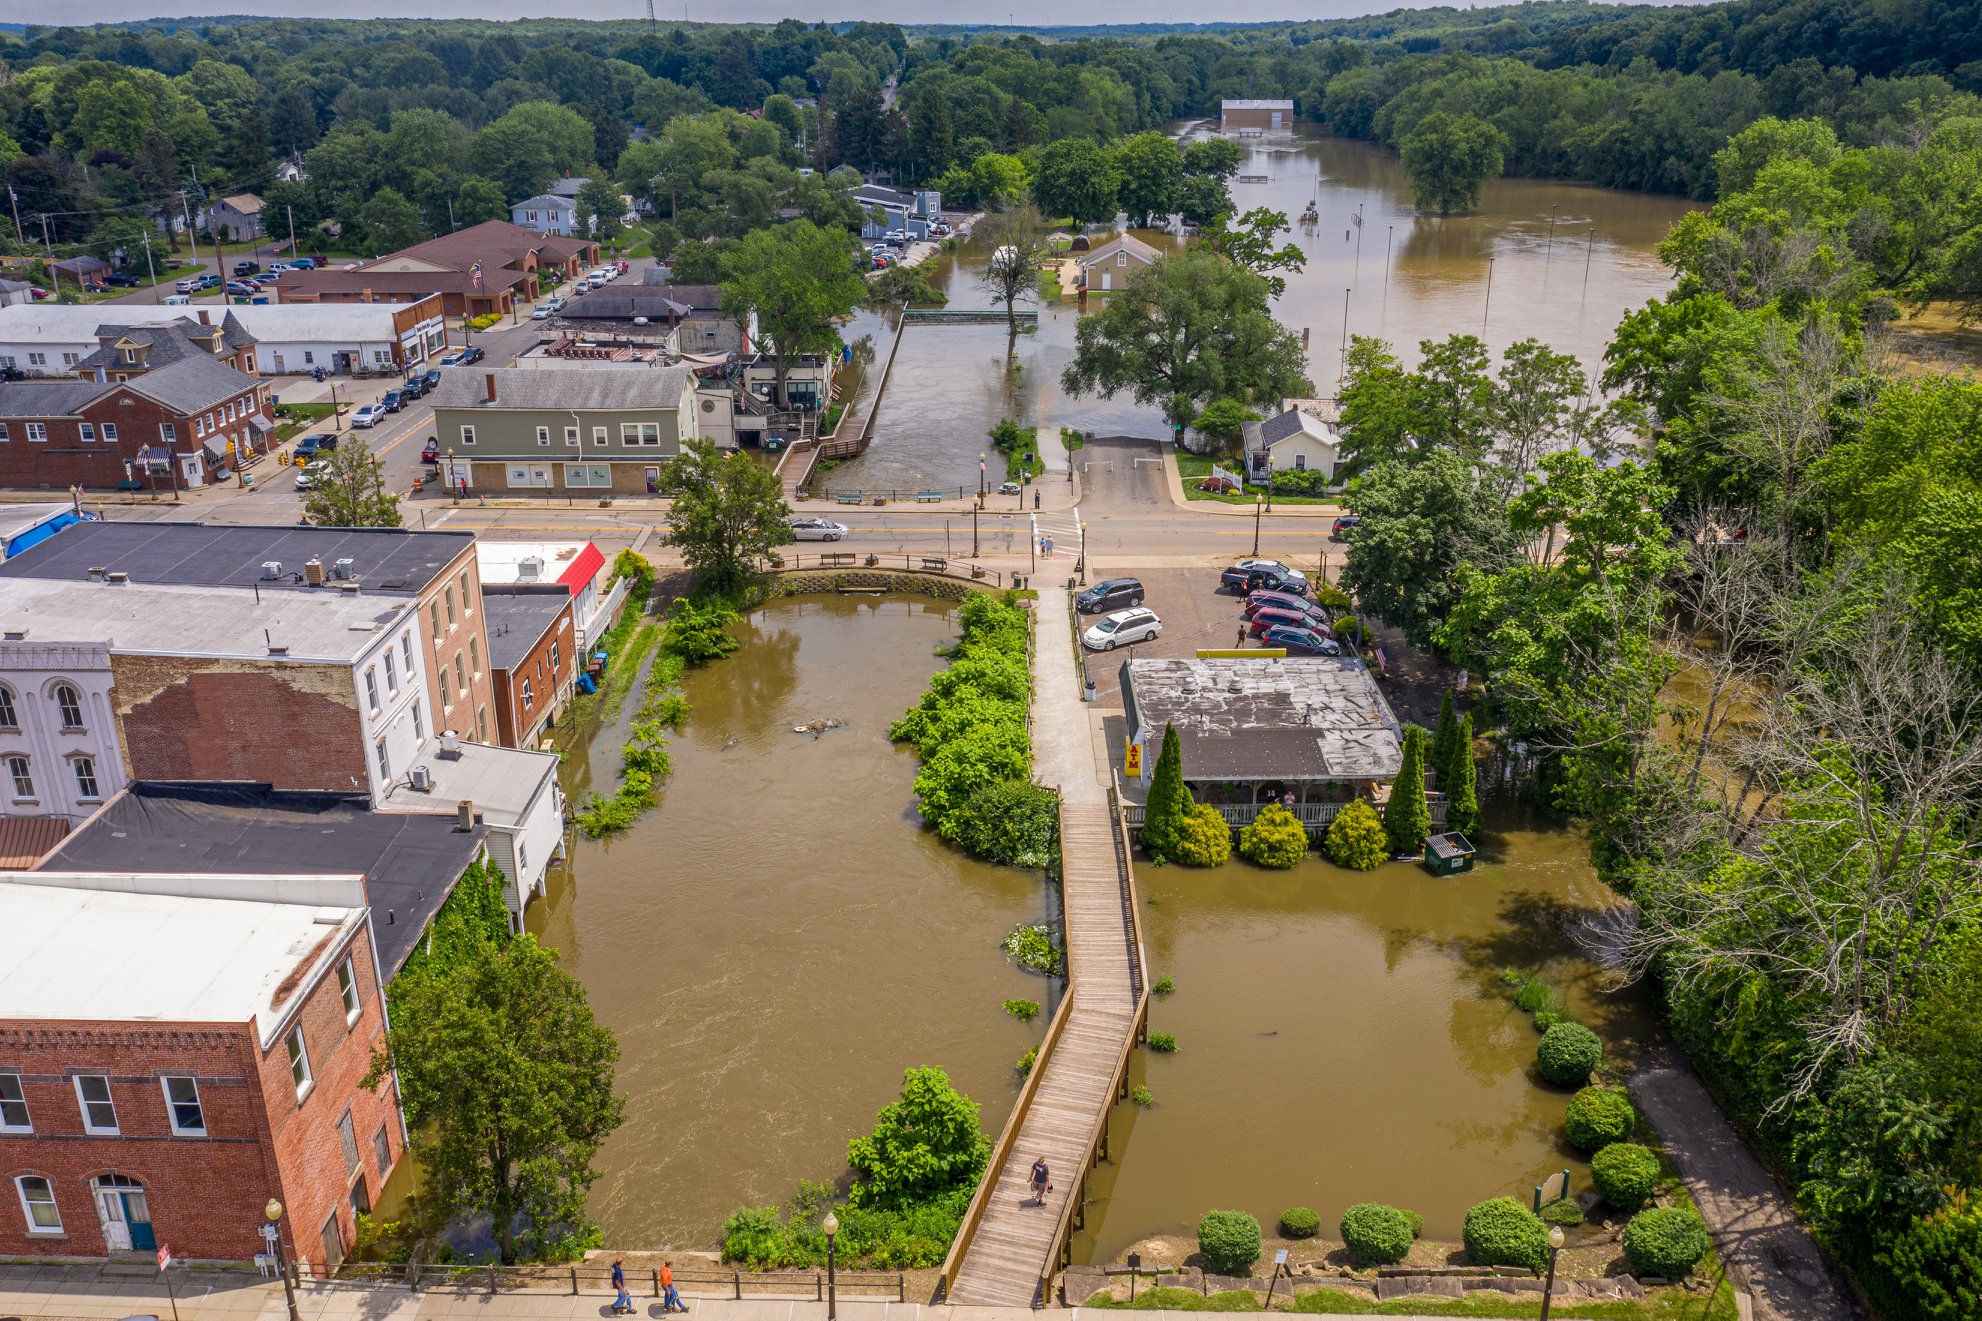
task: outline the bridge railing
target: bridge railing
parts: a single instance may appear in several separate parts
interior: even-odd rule
[[[574,1297],[589,1293],[613,1295],[610,1268],[591,1265],[476,1265],[415,1263],[395,1264],[348,1261],[332,1266],[317,1262],[293,1263],[297,1280],[331,1284],[404,1285],[408,1290],[447,1289],[493,1294],[500,1292],[556,1293]],[[825,1269],[757,1271],[690,1265],[672,1268],[677,1290],[699,1297],[726,1296],[738,1300],[750,1294],[825,1300],[826,1274]],[[835,1290],[856,1295],[905,1301],[906,1284],[904,1272],[836,1270]],[[658,1267],[627,1267],[625,1273],[628,1291],[636,1296],[663,1296]]]
[[[987,568],[969,561],[956,560],[941,556],[905,555],[883,555],[861,552],[824,552],[814,554],[782,553],[770,568],[770,572],[788,572],[845,569],[870,569],[880,572],[899,572],[962,579],[1001,588],[1006,585],[1006,575],[1001,571]]]

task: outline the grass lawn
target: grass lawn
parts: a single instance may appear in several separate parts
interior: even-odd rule
[[[1329,1315],[1388,1315],[1496,1318],[1539,1318],[1541,1298],[1480,1291],[1461,1299],[1396,1299],[1381,1303],[1363,1294],[1322,1287],[1297,1293],[1290,1304],[1276,1296],[1273,1311]],[[1723,1280],[1711,1295],[1693,1294],[1674,1289],[1655,1289],[1644,1301],[1553,1302],[1550,1316],[1588,1321],[1735,1321],[1737,1314],[1732,1287]],[[1257,1294],[1243,1290],[1205,1296],[1184,1288],[1153,1288],[1139,1292],[1133,1304],[1102,1295],[1083,1305],[1097,1309],[1256,1312],[1263,1310]]]
[[[1211,475],[1211,467],[1222,459],[1227,471],[1239,472],[1238,461],[1228,456],[1191,454],[1180,448],[1174,451],[1180,477],[1187,499],[1195,501],[1207,501],[1251,507],[1257,494],[1265,494],[1265,487],[1248,482],[1243,494],[1222,494],[1200,490],[1197,481]],[[1272,496],[1273,505],[1310,505],[1331,506],[1340,502],[1337,496],[1301,496],[1281,493]]]

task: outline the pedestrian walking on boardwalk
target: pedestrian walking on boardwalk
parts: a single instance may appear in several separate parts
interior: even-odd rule
[[[1035,1205],[1043,1206],[1047,1194],[1053,1191],[1048,1164],[1045,1157],[1041,1154],[1032,1166],[1030,1182],[1035,1195]]]

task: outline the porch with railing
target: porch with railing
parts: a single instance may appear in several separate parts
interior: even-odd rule
[[[1296,803],[1290,806],[1283,803],[1262,801],[1243,803],[1211,803],[1234,829],[1251,824],[1263,809],[1270,805],[1283,806],[1312,833],[1324,832],[1348,802]],[[1449,807],[1449,799],[1442,793],[1426,792],[1426,801],[1432,824],[1440,828],[1446,823]],[[1124,808],[1129,826],[1138,829],[1143,824],[1144,806],[1140,803],[1125,801]],[[1366,800],[1381,818],[1385,809],[1384,803]]]

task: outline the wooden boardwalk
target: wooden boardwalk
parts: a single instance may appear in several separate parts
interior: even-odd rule
[[[1127,1057],[1146,1024],[1147,995],[1126,840],[1114,805],[1062,803],[1061,814],[1065,932],[1070,974],[1068,991],[1051,1027],[944,1268],[947,1301],[961,1305],[1042,1306],[1047,1283],[1060,1264],[1072,1231],[1083,1223],[1082,1196],[1092,1162],[1108,1157],[1108,1115],[1125,1093]],[[1032,1164],[1043,1154],[1051,1171],[1053,1190],[1041,1203],[1034,1200],[1028,1183]]]

